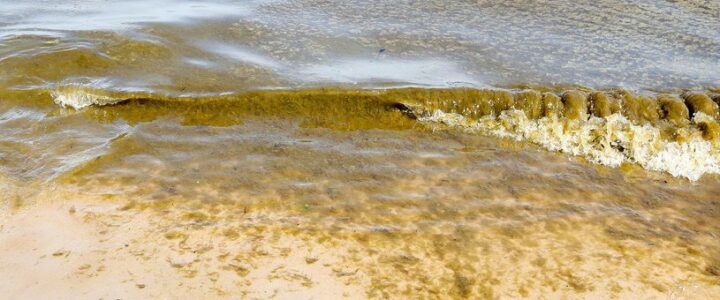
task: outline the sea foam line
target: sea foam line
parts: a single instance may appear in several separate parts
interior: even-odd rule
[[[554,117],[545,117],[535,120],[527,118],[524,112],[516,109],[504,111],[497,117],[487,116],[474,120],[457,113],[446,113],[440,110],[424,111],[415,107],[420,122],[442,124],[469,132],[535,143],[551,151],[555,151],[583,157],[594,163],[613,167],[617,167],[624,163],[635,163],[648,170],[666,172],[674,176],[696,181],[705,174],[720,174],[720,152],[714,142],[702,139],[702,133],[696,129],[688,129],[687,139],[680,141],[669,141],[662,137],[660,128],[647,124],[635,125],[624,116],[617,113],[604,118],[592,117],[586,120],[571,120]],[[693,118],[693,123],[699,123],[712,117],[699,112]]]
[[[80,86],[69,86],[62,89],[52,91],[51,95],[55,103],[63,107],[71,107],[75,109],[81,109],[93,105],[102,106],[115,104],[127,100],[122,98],[114,98],[109,96],[91,92]]]

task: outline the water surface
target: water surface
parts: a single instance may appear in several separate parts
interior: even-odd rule
[[[720,167],[720,5],[712,1],[172,1],[34,1],[0,3],[0,224],[0,274],[19,269],[19,276],[0,287],[3,294],[18,298],[49,297],[44,290],[73,298],[83,295],[104,298],[178,297],[323,298],[710,298],[720,293],[720,203],[717,198]],[[34,266],[44,267],[46,280],[39,280]]]

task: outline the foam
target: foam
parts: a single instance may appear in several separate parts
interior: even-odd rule
[[[617,167],[624,163],[635,163],[648,170],[666,172],[677,177],[683,177],[693,181],[700,179],[704,174],[720,174],[720,152],[713,141],[704,140],[698,128],[684,128],[686,138],[681,141],[672,141],[663,137],[660,128],[649,124],[636,125],[618,112],[605,118],[591,117],[585,120],[571,120],[555,117],[545,117],[535,120],[527,118],[523,111],[514,109],[505,111],[498,116],[487,116],[474,120],[455,113],[446,113],[439,110],[425,111],[420,107],[412,107],[421,122],[442,124],[469,132],[535,143],[551,151],[555,151],[583,157],[594,163],[613,167]],[[700,112],[692,120],[694,124],[714,119]]]
[[[70,86],[55,90],[50,93],[55,103],[63,107],[70,107],[78,110],[93,105],[100,106],[116,104],[125,100],[124,98],[117,98],[93,92],[80,86]]]

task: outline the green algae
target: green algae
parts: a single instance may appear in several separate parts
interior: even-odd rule
[[[525,112],[526,116],[531,119],[536,119],[542,117],[544,114],[544,109],[543,96],[540,92],[534,91],[524,91],[515,95],[515,107]]]
[[[242,124],[245,119],[255,117],[297,118],[303,122],[303,126],[328,128],[340,130],[352,130],[377,128],[390,129],[410,129],[416,126],[400,109],[395,103],[379,99],[370,91],[347,91],[309,90],[298,92],[253,92],[225,97],[212,97],[190,101],[178,101],[138,99],[132,99],[117,105],[102,107],[93,107],[83,110],[84,114],[99,121],[110,122],[121,119],[131,124],[153,121],[159,118],[177,118],[181,120],[181,124],[189,126],[218,126],[222,127]]]
[[[543,94],[543,111],[544,117],[553,117],[553,116],[557,117],[561,115],[564,110],[562,99],[557,95],[553,93],[547,92]]]
[[[618,112],[620,109],[620,105],[618,100],[602,91],[595,91],[590,93],[588,97],[588,101],[590,105],[590,110],[593,116],[604,118]]]
[[[648,123],[655,124],[659,121],[661,114],[661,110],[657,101],[650,97],[642,95],[637,96],[625,90],[619,90],[614,92],[615,96],[619,99],[622,114],[635,123],[638,124]]]
[[[718,104],[713,101],[707,94],[701,93],[689,92],[682,95],[689,110],[690,116],[694,116],[698,112],[706,113],[705,114],[714,118],[718,118],[719,111]]]
[[[668,94],[664,94],[657,97],[663,114],[663,119],[667,120],[672,124],[677,127],[686,127],[689,123],[689,110],[683,101],[676,97]]]
[[[588,110],[587,99],[586,95],[581,92],[577,91],[567,91],[562,94],[562,99],[564,106],[564,110],[563,115],[567,118],[573,120],[583,120],[587,119],[588,114]]]
[[[432,110],[439,110],[451,113],[458,113],[471,118],[478,118],[490,115],[497,115],[504,111],[514,107],[515,100],[511,91],[497,90],[455,89],[427,89],[409,88],[407,89],[392,89],[385,92],[381,92],[379,96],[389,101],[408,104],[418,103]]]
[[[702,131],[702,135],[705,140],[716,141],[720,140],[720,125],[717,121],[711,120],[705,120],[698,122],[697,127]]]

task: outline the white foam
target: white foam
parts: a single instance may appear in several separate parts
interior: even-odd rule
[[[649,124],[635,125],[619,113],[603,118],[592,117],[588,120],[582,121],[553,118],[543,118],[536,120],[528,119],[521,110],[507,110],[497,117],[487,116],[477,120],[471,120],[459,114],[436,111],[419,113],[419,121],[438,123],[470,132],[531,142],[542,146],[547,149],[584,157],[592,162],[613,167],[619,166],[623,163],[635,163],[649,170],[665,172],[677,177],[684,177],[695,182],[705,174],[720,174],[720,152],[715,144],[702,138],[702,133],[698,129],[686,128],[688,139],[681,142],[667,140],[662,137],[660,129]],[[713,118],[698,112],[692,121],[696,123]]]
[[[71,107],[78,110],[89,106],[95,105],[99,106],[116,104],[125,100],[95,93],[81,87],[67,87],[53,91],[51,94],[55,103],[64,107]]]

